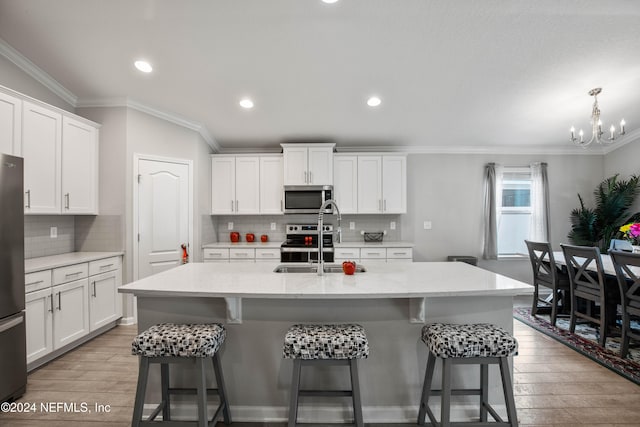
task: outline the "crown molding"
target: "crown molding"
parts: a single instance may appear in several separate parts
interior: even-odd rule
[[[606,146],[604,149],[605,154],[612,152],[626,145],[639,139],[640,139],[640,128],[639,128],[627,133],[622,140],[615,142],[610,145]]]
[[[176,114],[159,109],[129,98],[102,98],[98,99],[83,99],[77,102],[77,108],[89,108],[93,107],[102,108],[124,107],[133,109],[194,131],[199,133],[200,135],[212,149],[216,153],[221,151],[221,147],[205,126],[202,123],[189,120]]]
[[[47,73],[36,65],[1,38],[0,39],[0,54],[20,68],[28,75],[43,85],[52,92],[76,109],[77,97]]]
[[[512,147],[514,146],[485,146],[481,147],[473,146],[462,146],[458,147],[446,146],[392,146],[388,147],[374,146],[346,146],[336,146],[336,153],[375,152],[392,152],[412,154],[482,154],[505,155],[593,155],[603,156],[606,153],[601,149],[578,149],[572,145],[564,147],[530,146]]]

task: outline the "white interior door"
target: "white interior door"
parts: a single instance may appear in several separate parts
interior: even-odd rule
[[[191,214],[191,204],[189,188],[189,181],[190,177],[189,164],[145,159],[138,159],[138,192],[137,196],[138,206],[138,228],[137,279],[142,278],[172,268],[181,264],[182,253],[181,244],[189,245]]]

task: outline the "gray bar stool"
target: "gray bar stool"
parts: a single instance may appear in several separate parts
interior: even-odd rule
[[[517,354],[518,344],[516,339],[502,328],[489,324],[437,324],[425,325],[422,330],[422,341],[429,347],[429,352],[418,417],[418,425],[425,425],[425,415],[428,415],[433,426],[447,427],[452,426],[502,426],[517,427],[518,423],[512,385],[508,363],[508,357]],[[480,420],[468,422],[450,422],[450,404],[452,395],[480,395]],[[503,421],[488,401],[488,364],[497,364],[500,368],[504,397],[507,410],[508,421]],[[453,364],[480,364],[480,389],[451,389],[451,372]],[[442,390],[431,390],[434,369],[437,358],[443,359]],[[431,395],[441,396],[441,410],[440,423],[437,422],[428,404]],[[492,416],[496,422],[488,422],[488,413]]]
[[[165,423],[173,427],[186,426],[196,426],[200,427],[215,426],[216,420],[222,411],[225,424],[232,423],[218,351],[224,343],[226,336],[225,326],[218,324],[182,324],[164,323],[152,326],[134,338],[132,345],[132,355],[140,355],[140,365],[132,423],[133,427],[155,425]],[[146,421],[141,419],[145,398],[149,367],[153,363],[161,364],[161,378],[162,400]],[[193,394],[197,395],[198,421],[171,421],[170,398],[171,394]],[[186,363],[195,364],[198,370],[197,388],[171,388],[169,384],[169,366],[173,363]],[[207,393],[217,393],[220,402],[212,419],[207,421]],[[217,389],[207,389],[206,384],[206,363],[208,359],[212,361],[213,368],[217,385]],[[163,421],[153,421],[162,410]]]
[[[296,427],[299,396],[332,396],[337,397],[350,396],[353,402],[355,425],[359,427],[363,427],[363,422],[360,393],[357,360],[367,358],[369,353],[369,347],[366,334],[362,326],[354,324],[329,324],[325,325],[311,324],[307,325],[296,324],[289,329],[285,336],[283,351],[283,358],[294,359],[293,374],[292,378],[288,427]],[[350,367],[351,390],[300,390],[300,383],[301,367],[306,366],[317,366],[320,365],[344,365]]]

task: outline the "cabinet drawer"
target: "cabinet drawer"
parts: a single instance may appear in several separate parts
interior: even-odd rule
[[[227,260],[229,257],[229,249],[225,248],[205,248],[204,251],[204,259],[207,260],[213,260],[222,259]]]
[[[412,248],[387,248],[387,258],[390,259],[412,259]]]
[[[50,287],[52,286],[51,270],[44,270],[42,271],[34,272],[25,274],[25,292],[27,293],[32,292]]]
[[[88,263],[82,263],[59,268],[53,269],[53,286],[68,282],[88,277]]]
[[[262,249],[255,249],[255,256],[256,260],[262,260],[260,259],[271,260],[279,260],[280,258],[280,249],[273,248],[269,248],[269,249],[264,248]]]
[[[362,259],[386,259],[386,249],[384,248],[374,248],[376,249],[368,248],[361,248],[360,253],[361,260]]]
[[[233,248],[229,250],[229,258],[232,259],[245,259],[249,260],[254,261],[255,257],[255,252],[254,248],[248,249]]]
[[[358,248],[335,248],[334,256],[335,258],[344,259],[351,259],[356,260],[354,259],[360,258],[360,249]]]
[[[94,275],[114,270],[120,268],[120,257],[117,256],[89,262],[89,275]]]

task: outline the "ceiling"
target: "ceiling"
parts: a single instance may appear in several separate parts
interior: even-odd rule
[[[0,0],[0,38],[71,92],[71,103],[77,107],[132,103],[197,126],[211,136],[212,145],[223,151],[276,148],[282,141],[333,141],[342,149],[406,148],[426,152],[541,151],[549,153],[576,150],[569,140],[570,125],[588,130],[592,99],[587,92],[594,87],[603,87],[599,101],[605,128],[625,118],[631,138],[640,137],[640,79],[640,1],[558,0],[341,0],[331,5],[315,0]],[[155,68],[148,76],[133,68],[134,59],[146,58]],[[256,107],[247,111],[237,104],[243,96],[252,98]],[[374,93],[383,100],[378,108],[367,107],[366,99]]]

